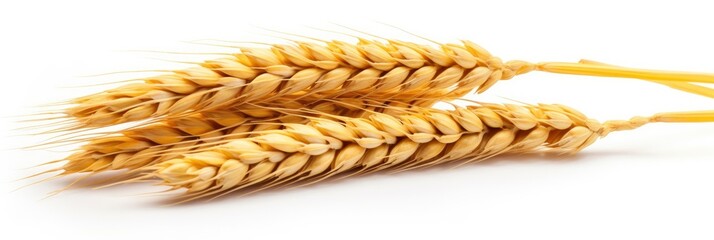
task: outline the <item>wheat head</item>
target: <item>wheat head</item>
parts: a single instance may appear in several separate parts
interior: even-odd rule
[[[274,44],[269,48],[243,48],[231,57],[206,61],[198,66],[163,75],[146,78],[142,82],[130,84],[73,100],[74,106],[66,110],[66,114],[78,122],[72,127],[104,126],[166,115],[175,115],[190,111],[204,111],[244,103],[256,103],[270,101],[278,97],[315,100],[340,96],[348,98],[368,98],[381,101],[395,100],[425,107],[435,100],[448,100],[458,98],[475,89],[479,92],[485,91],[498,81],[535,70],[555,73],[643,79],[688,92],[714,97],[714,90],[693,83],[714,83],[714,74],[662,71],[627,68],[586,60],[577,63],[545,62],[535,64],[518,60],[504,62],[481,47],[469,41],[464,41],[460,44],[439,44],[437,48],[427,45],[395,40],[383,42],[360,39],[355,45],[340,41],[327,41],[323,44],[296,42],[292,44]]]
[[[462,96],[475,88],[484,91],[497,81],[533,70],[535,65],[520,61],[503,62],[475,44],[465,41],[461,44],[441,44],[439,49],[430,46],[398,41],[380,42],[361,39],[357,44],[335,41],[319,44],[302,42],[286,45],[276,44],[269,48],[245,48],[231,57],[207,61],[196,67],[177,71],[169,74],[146,78],[143,82],[130,84],[100,93],[78,98],[71,102],[76,105],[66,111],[68,115],[78,120],[80,126],[103,126],[165,115],[174,115],[189,111],[200,111],[244,103],[255,103],[269,101],[278,97],[287,97],[303,99],[319,99],[336,97],[365,98],[411,102],[452,99]]]
[[[149,167],[162,182],[174,189],[187,188],[190,199],[212,195],[221,195],[251,186],[256,186],[260,189],[302,182],[312,183],[346,172],[357,174],[386,170],[398,171],[452,162],[468,163],[485,159],[504,153],[550,152],[564,154],[573,154],[593,143],[596,139],[614,131],[633,129],[651,122],[712,121],[714,116],[713,112],[659,114],[652,117],[636,117],[626,121],[609,121],[600,123],[567,106],[542,104],[534,106],[483,104],[479,106],[459,107],[450,111],[422,108],[410,109],[400,116],[374,113],[366,118],[352,118],[335,116],[331,118],[311,118],[308,124],[285,124],[283,129],[269,131],[258,136],[232,140],[225,144],[200,152],[190,154]]]

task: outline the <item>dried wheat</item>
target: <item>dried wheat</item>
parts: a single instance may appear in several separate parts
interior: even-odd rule
[[[314,100],[340,96],[348,98],[368,98],[381,101],[396,100],[426,107],[435,100],[447,100],[457,98],[473,90],[484,91],[500,80],[509,79],[516,75],[535,70],[559,73],[648,79],[677,88],[698,88],[701,94],[714,96],[714,91],[688,82],[714,82],[714,76],[709,74],[669,72],[632,69],[590,62],[572,63],[561,63],[549,62],[534,64],[523,61],[512,61],[504,62],[476,44],[465,40],[460,44],[440,44],[437,49],[431,46],[393,40],[385,42],[361,39],[355,44],[339,41],[332,41],[321,44],[298,42],[291,44],[275,44],[268,48],[245,48],[231,57],[207,61],[194,68],[176,71],[170,74],[146,78],[143,82],[126,85],[100,93],[75,99],[66,113],[78,122],[67,129],[76,129],[89,126],[104,126],[166,115],[177,115],[189,111],[205,111],[242,103],[254,103],[270,101],[277,97]]]
[[[465,163],[481,160],[506,152],[513,153],[537,152],[576,153],[599,138],[613,131],[633,129],[651,122],[681,122],[714,121],[714,112],[664,113],[649,117],[636,117],[626,121],[608,121],[601,124],[568,107],[561,105],[547,105],[529,106],[484,104],[448,111],[429,109],[418,109],[398,117],[375,113],[366,118],[312,118],[308,124],[284,124],[284,129],[270,131],[255,137],[232,140],[226,144],[201,152],[186,155],[181,158],[166,161],[150,168],[155,169],[154,176],[159,177],[163,184],[176,188],[187,188],[192,198],[221,194],[256,185],[261,189],[299,182],[316,182],[343,172],[364,173],[388,169],[401,170],[459,161]]]

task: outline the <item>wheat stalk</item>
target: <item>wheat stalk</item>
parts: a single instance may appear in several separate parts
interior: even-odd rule
[[[227,143],[202,152],[190,154],[149,167],[155,170],[151,175],[161,179],[162,183],[175,189],[187,188],[191,199],[213,195],[221,195],[251,186],[257,186],[261,189],[300,182],[315,182],[346,172],[359,174],[390,169],[398,171],[458,161],[462,164],[482,160],[504,153],[550,152],[570,154],[575,153],[593,143],[596,139],[614,131],[634,129],[650,122],[681,122],[714,121],[714,112],[664,113],[649,117],[636,117],[626,121],[608,121],[601,124],[566,106],[542,104],[535,106],[485,104],[448,111],[431,109],[414,109],[398,117],[385,114],[375,113],[366,118],[352,118],[336,116],[332,118],[311,118],[309,124],[284,124],[284,129],[270,131],[259,136],[232,140]]]
[[[534,70],[558,73],[600,76],[639,78],[649,80],[678,89],[714,97],[714,90],[689,82],[714,82],[714,75],[708,74],[671,72],[634,69],[602,64],[592,61],[583,61],[579,63],[566,63],[548,62],[535,64],[524,61],[503,61],[472,42],[464,41],[460,44],[440,44],[436,47],[395,40],[384,42],[360,39],[356,44],[334,41],[318,44],[303,42],[291,44],[274,44],[269,48],[243,48],[231,57],[207,61],[193,68],[176,71],[170,74],[146,78],[143,82],[126,85],[100,93],[78,98],[73,101],[74,106],[66,110],[66,114],[78,122],[66,129],[103,126],[167,115],[177,115],[189,111],[205,111],[243,103],[255,103],[271,101],[278,97],[315,100],[339,96],[347,98],[367,98],[384,102],[394,100],[427,107],[435,100],[448,100],[458,98],[475,89],[479,92],[483,92],[497,82]]]

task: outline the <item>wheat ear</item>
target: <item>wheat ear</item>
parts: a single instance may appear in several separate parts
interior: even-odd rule
[[[269,101],[277,97],[284,97],[304,99],[319,99],[340,96],[351,98],[368,98],[383,101],[394,100],[413,103],[420,106],[429,106],[417,103],[421,100],[447,100],[460,97],[474,89],[483,92],[497,82],[534,70],[557,73],[615,77],[638,78],[652,81],[679,89],[696,89],[698,94],[714,97],[713,89],[696,85],[689,82],[714,82],[714,75],[709,74],[659,71],[627,68],[588,61],[577,63],[544,62],[535,64],[520,60],[504,62],[481,47],[469,41],[464,41],[460,44],[440,44],[436,47],[395,40],[384,42],[360,39],[356,44],[334,41],[318,44],[302,42],[291,44],[275,44],[268,48],[243,48],[231,57],[207,61],[196,67],[177,71],[169,74],[146,78],[142,81],[73,100],[74,106],[66,110],[66,114],[78,122],[66,128],[73,129],[90,126],[103,126],[166,115],[176,115],[188,111],[204,111],[242,103],[255,103]]]
[[[714,112],[664,113],[649,117],[636,117],[626,121],[608,121],[601,124],[568,107],[561,105],[547,105],[529,106],[485,104],[449,111],[425,109],[398,117],[376,113],[367,118],[351,118],[341,117],[312,119],[308,124],[284,124],[284,130],[276,130],[255,137],[233,140],[226,144],[207,150],[164,162],[150,168],[155,170],[154,175],[161,179],[162,183],[176,189],[185,187],[193,198],[223,194],[256,185],[261,189],[299,182],[315,182],[344,172],[363,173],[390,169],[401,170],[459,161],[463,164],[489,158],[502,153],[551,152],[571,154],[579,151],[610,132],[633,129],[652,122],[683,122],[714,121]]]
[[[422,98],[445,99],[461,96],[475,87],[485,88],[500,79],[507,79],[516,74],[530,71],[534,66],[517,61],[504,64],[474,44],[468,42],[464,45],[444,44],[441,50],[426,46],[394,41],[386,44],[362,39],[356,44],[333,41],[324,45],[300,42],[290,45],[274,45],[270,48],[245,48],[232,57],[208,61],[196,67],[146,79],[141,83],[130,84],[100,93],[76,99],[72,102],[75,106],[67,110],[67,114],[78,120],[78,126],[102,126],[143,119],[156,116],[217,108],[234,104],[268,101],[276,97],[286,97],[316,99],[339,96],[348,97],[360,97],[369,96],[374,99],[409,101]]]

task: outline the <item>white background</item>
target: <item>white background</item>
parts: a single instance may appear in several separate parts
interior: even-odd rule
[[[553,159],[532,156],[497,158],[487,162],[454,169],[435,169],[391,175],[374,175],[286,191],[273,191],[242,198],[228,197],[213,202],[164,207],[158,198],[132,195],[163,189],[139,184],[100,190],[74,189],[41,201],[47,193],[66,185],[69,180],[58,180],[11,192],[28,181],[12,181],[35,171],[21,169],[64,156],[66,152],[13,150],[44,138],[17,136],[15,118],[2,117],[2,166],[0,170],[0,239],[27,239],[40,236],[67,239],[162,239],[171,238],[214,239],[363,239],[367,238],[430,239],[714,239],[714,158],[714,124],[654,124],[634,131],[611,134],[573,158]],[[332,34],[309,28],[316,27],[352,34],[360,34],[333,24],[337,23],[386,37],[420,41],[380,22],[392,24],[443,43],[466,39],[479,43],[501,58],[534,61],[575,61],[582,58],[635,67],[714,72],[714,36],[711,31],[714,15],[705,1],[662,1],[631,1],[523,1],[429,1],[407,4],[384,1],[293,1],[284,3],[268,1],[197,1],[193,3],[133,1],[3,1],[0,5],[0,67],[2,116],[33,113],[29,106],[61,100],[102,89],[71,86],[129,78],[134,74],[93,77],[80,76],[124,70],[171,69],[181,65],[155,59],[198,60],[208,57],[131,52],[126,50],[157,50],[190,52],[235,50],[184,43],[202,39],[219,39],[239,41],[283,41],[259,27],[318,37],[346,39],[345,35]],[[714,109],[714,99],[689,95],[641,81],[531,73],[496,85],[487,94],[470,98],[505,102],[504,97],[530,103],[564,103],[599,120],[622,119],[664,111]]]

